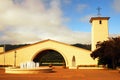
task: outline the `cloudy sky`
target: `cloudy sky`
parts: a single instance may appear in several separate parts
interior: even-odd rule
[[[91,25],[89,22],[90,17],[95,16],[97,16],[97,11],[96,9],[99,5],[102,9],[101,10],[101,16],[106,16],[111,17],[109,21],[109,33],[113,35],[119,35],[120,33],[120,7],[120,0],[0,0],[0,42],[1,44],[5,43],[10,44],[31,43],[32,43],[47,39],[51,39],[63,42],[72,44],[75,43],[80,43],[87,44],[91,43]]]

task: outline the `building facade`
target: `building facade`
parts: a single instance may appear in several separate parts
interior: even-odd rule
[[[38,55],[40,56],[42,51],[48,50],[52,50],[56,51],[63,56],[65,62],[65,66],[69,68],[70,69],[75,68],[75,69],[79,66],[85,65],[88,66],[93,65],[97,65],[97,60],[93,60],[90,56],[90,53],[92,53],[92,51],[96,49],[96,43],[99,41],[103,42],[101,41],[107,40],[108,36],[108,23],[109,17],[92,17],[90,20],[91,25],[92,23],[92,49],[91,51],[84,49],[72,46],[68,44],[62,43],[57,41],[51,40],[48,39],[48,40],[41,41],[33,44],[29,45],[16,49],[6,52],[1,52],[0,55],[0,65],[7,65],[20,66],[20,64],[28,61],[35,61],[33,60],[40,57],[36,56]],[[1,50],[3,50],[2,47]]]

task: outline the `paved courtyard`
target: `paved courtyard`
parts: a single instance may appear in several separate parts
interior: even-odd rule
[[[80,69],[76,70],[64,69],[60,67],[56,67],[54,68],[52,73],[47,73],[31,74],[6,74],[5,75],[4,70],[0,69],[0,80],[120,80],[120,73],[116,70],[111,70],[101,69],[103,70],[99,69]]]

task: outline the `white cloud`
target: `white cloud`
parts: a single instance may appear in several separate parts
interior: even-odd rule
[[[71,0],[64,0],[63,1],[65,4],[69,4],[73,1]]]
[[[83,12],[87,7],[88,9],[88,5],[84,4],[78,4],[76,8],[76,10],[79,12]]]
[[[120,36],[120,34],[110,34],[110,37],[116,37]]]
[[[86,23],[87,22],[88,23],[91,17],[95,16],[91,14],[92,15],[87,15],[80,18],[80,22],[82,22]]]
[[[0,40],[2,44],[3,40],[4,42],[9,43],[25,43],[34,42],[46,39],[52,39],[68,43],[89,43],[90,41],[90,37],[87,37],[91,34],[87,33],[74,32],[67,27],[63,25],[63,21],[68,19],[62,17],[63,13],[60,7],[61,5],[60,0],[50,0],[49,3],[47,3],[49,6],[50,7],[46,7],[46,3],[42,1],[43,0],[7,0],[3,0],[1,1],[0,2],[0,38],[1,36]]]
[[[113,7],[115,10],[115,11],[120,13],[120,0],[113,0]]]

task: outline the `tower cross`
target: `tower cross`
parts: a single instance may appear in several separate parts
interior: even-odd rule
[[[98,12],[97,14],[99,18],[101,15],[100,10],[103,9],[99,7],[97,8]]]

